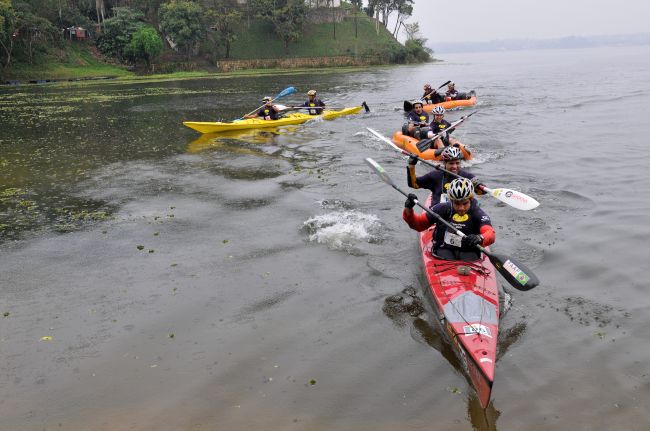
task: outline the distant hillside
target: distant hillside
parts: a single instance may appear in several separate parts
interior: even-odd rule
[[[297,57],[314,57],[346,55],[384,54],[398,50],[403,47],[381,24],[377,33],[374,20],[364,15],[357,18],[355,38],[355,17],[346,17],[341,23],[305,24],[302,38],[296,43],[291,43],[286,50],[284,43],[274,35],[272,25],[264,22],[251,21],[250,29],[244,24],[231,48],[230,59],[243,59]],[[337,33],[334,40],[334,29]]]
[[[430,44],[429,46],[437,53],[471,52],[494,51],[532,50],[537,49],[560,49],[583,48],[604,46],[650,45],[650,34],[635,34],[631,35],[614,35],[592,36],[572,36],[560,38],[535,40],[527,39],[496,40],[485,42],[459,42]]]

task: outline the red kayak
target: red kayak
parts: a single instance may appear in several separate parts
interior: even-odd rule
[[[494,377],[499,323],[499,303],[496,270],[488,258],[482,253],[480,260],[468,261],[444,260],[432,255],[432,240],[435,226],[420,233],[420,243],[424,265],[428,282],[443,330],[449,337],[452,346],[465,372],[476,392],[483,408],[489,404]],[[431,205],[431,196],[428,197],[427,206]]]

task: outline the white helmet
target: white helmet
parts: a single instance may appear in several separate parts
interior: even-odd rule
[[[268,96],[265,96],[262,100],[262,102],[269,102],[273,100],[272,97]]]
[[[444,115],[446,110],[445,109],[443,106],[435,106],[432,111],[433,114],[436,115]]]
[[[465,178],[455,178],[451,183],[447,192],[449,199],[453,201],[464,200],[471,198],[474,194],[474,188],[472,183],[469,179]]]
[[[452,161],[459,160],[463,159],[463,155],[460,150],[456,147],[450,146],[444,148],[441,155],[442,160],[446,162],[448,161]]]

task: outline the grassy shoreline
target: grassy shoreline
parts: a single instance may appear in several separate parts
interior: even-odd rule
[[[252,69],[229,72],[216,72],[204,71],[167,73],[163,74],[139,75],[125,70],[112,67],[101,68],[89,67],[76,68],[74,75],[62,75],[58,77],[44,76],[37,78],[27,77],[11,78],[20,81],[19,87],[32,85],[28,80],[49,80],[48,85],[79,85],[135,83],[140,82],[159,82],[192,79],[227,79],[241,77],[259,77],[267,75],[289,75],[345,73],[363,71],[371,69],[392,68],[401,65],[387,64],[388,65],[309,68],[265,69]],[[111,80],[92,80],[92,78],[100,78],[110,76]],[[112,73],[113,68],[122,73]],[[435,60],[431,63],[439,62],[441,60]]]

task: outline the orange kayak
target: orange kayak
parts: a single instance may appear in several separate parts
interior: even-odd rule
[[[469,99],[454,100],[446,101],[436,104],[425,104],[422,109],[426,112],[431,112],[435,106],[442,106],[447,110],[462,107],[474,106],[477,102],[477,98],[476,95],[472,95]]]
[[[423,152],[420,152],[417,147],[418,140],[408,135],[404,135],[401,131],[398,131],[393,134],[392,141],[399,147],[426,160],[441,160],[441,155],[436,155],[433,148],[428,149]],[[472,152],[461,143],[459,148],[464,156],[464,160],[471,160],[472,156]]]

